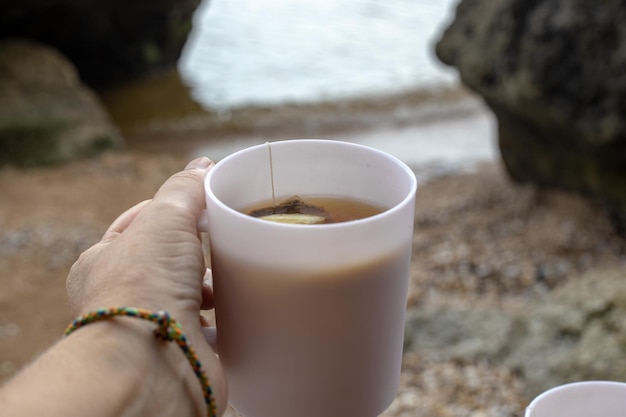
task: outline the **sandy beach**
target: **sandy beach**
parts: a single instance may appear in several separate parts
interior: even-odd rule
[[[531,187],[511,184],[497,157],[492,119],[481,119],[469,110],[470,118],[429,117],[431,122],[409,123],[411,117],[398,113],[388,123],[367,121],[366,112],[361,113],[363,121],[375,126],[323,130],[319,128],[300,134],[365,141],[382,146],[393,142],[389,137],[405,137],[395,152],[407,152],[407,144],[427,136],[421,149],[433,148],[436,139],[458,133],[451,145],[439,143],[439,156],[420,159],[420,147],[403,156],[416,155],[411,165],[424,179],[418,188],[412,269],[408,309],[438,306],[497,306],[502,309],[519,308],[527,302],[592,269],[624,265],[624,240],[614,233],[607,215],[594,205],[575,196],[557,192],[538,192]],[[299,124],[291,123],[280,130],[260,129],[256,135],[241,129],[230,136],[203,127],[180,134],[164,134],[160,141],[147,139],[158,137],[159,126],[136,134],[126,150],[60,166],[22,170],[11,167],[0,168],[0,368],[0,382],[6,380],[59,337],[71,318],[66,307],[64,281],[69,269],[80,253],[96,242],[112,220],[127,207],[152,196],[164,179],[182,168],[195,153],[207,153],[219,160],[219,153],[255,141],[292,137]],[[463,417],[467,416],[520,417],[529,399],[523,395],[523,380],[498,364],[439,362],[413,354],[406,354],[400,393],[384,416]]]

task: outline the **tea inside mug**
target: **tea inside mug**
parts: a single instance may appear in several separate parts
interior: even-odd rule
[[[295,196],[273,205],[267,203],[242,211],[251,216],[265,220],[283,223],[316,225],[314,224],[329,224],[357,220],[372,216],[383,212],[384,208],[368,203],[352,199],[333,197],[309,197],[303,198]]]
[[[242,211],[250,216],[279,223],[312,225],[337,223],[365,218],[383,212],[383,208],[364,202],[352,199],[332,197],[310,197],[302,198],[296,195],[277,203],[274,176],[274,168],[271,144],[267,141],[265,144],[268,150],[269,170],[271,189],[271,201],[259,204]]]

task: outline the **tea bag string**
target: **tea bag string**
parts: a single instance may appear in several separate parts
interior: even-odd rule
[[[272,207],[276,208],[275,190],[274,179],[273,164],[272,151],[270,142],[266,142],[266,143],[268,150],[269,159],[270,177],[271,184],[272,200]]]

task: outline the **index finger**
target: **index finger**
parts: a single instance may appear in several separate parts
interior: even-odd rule
[[[127,210],[118,217],[109,227],[103,236],[101,241],[109,241],[113,239],[124,231],[130,224],[139,213],[151,200],[144,200]]]

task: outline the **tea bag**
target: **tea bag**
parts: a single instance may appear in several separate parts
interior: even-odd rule
[[[304,202],[299,196],[295,196],[275,205],[253,210],[248,213],[250,216],[259,218],[265,220],[283,223],[298,224],[322,224],[331,222],[331,218],[328,212],[322,207],[317,206]]]

